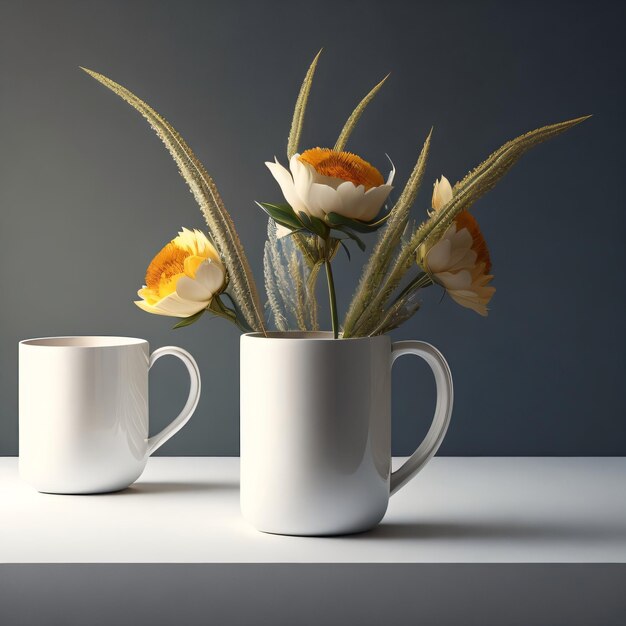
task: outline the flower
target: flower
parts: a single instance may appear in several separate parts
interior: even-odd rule
[[[452,199],[453,195],[451,184],[445,176],[442,176],[440,180],[436,180],[433,187],[432,204],[433,212],[439,211],[442,208]]]
[[[378,170],[355,154],[319,148],[313,148],[292,157],[289,164],[290,172],[277,161],[265,163],[279,185],[287,202],[297,214],[301,212],[323,220],[326,214],[333,213],[349,218],[369,223],[378,215],[391,190],[395,171],[393,166],[386,183]]]
[[[488,284],[494,276],[490,274],[491,266],[489,252],[484,238],[475,219],[469,212],[464,210],[460,212],[441,238],[433,245],[424,244],[418,251],[418,261],[430,275],[433,280],[444,287],[453,300],[462,306],[469,308],[483,316],[487,316],[487,306],[496,289]],[[439,210],[451,200],[453,195],[449,181],[443,175],[440,181],[435,182],[432,200],[432,207],[435,212]]]
[[[203,232],[196,230],[184,229],[156,255],[148,267],[145,280],[147,284],[137,292],[141,300],[134,302],[140,308],[150,313],[178,317],[189,317],[208,307],[215,294],[220,292],[226,282],[226,271],[215,248]]]

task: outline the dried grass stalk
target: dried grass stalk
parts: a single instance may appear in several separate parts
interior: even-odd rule
[[[436,238],[444,232],[462,210],[467,210],[481,197],[494,187],[497,183],[524,154],[533,147],[562,133],[590,117],[586,116],[542,127],[524,134],[508,142],[493,153],[482,163],[455,185],[453,199],[444,207],[435,213],[418,228],[407,243],[402,245],[391,271],[380,285],[376,294],[369,302],[352,334],[354,336],[366,336],[375,330],[385,312],[386,304],[397,288],[408,270],[415,265],[415,256],[417,249],[431,237]]]
[[[319,58],[323,50],[320,50],[313,60],[306,74],[298,95],[295,105],[287,146],[287,155],[288,159],[298,152],[299,144],[309,95],[313,79]]]
[[[122,86],[103,75],[85,68],[80,68],[104,85],[137,110],[148,122],[157,135],[163,142],[178,166],[181,175],[187,183],[206,220],[212,238],[227,268],[232,294],[247,323],[253,330],[265,332],[265,326],[259,296],[250,265],[231,218],[225,207],[214,182],[198,159],[177,131],[159,114],[146,103]]]
[[[278,239],[276,235],[276,224],[271,218],[268,222],[268,238],[265,245],[264,258],[264,269],[265,283],[268,299],[267,305],[277,330],[286,331],[295,328],[302,330],[318,330],[317,313],[317,306],[314,294],[315,277],[320,267],[309,268],[293,241],[293,235]]]
[[[365,109],[375,96],[388,78],[389,74],[386,75],[377,85],[373,87],[369,93],[361,100],[346,122],[338,138],[334,147],[334,150],[339,151],[343,151],[349,138]]]
[[[375,294],[385,276],[402,237],[406,230],[410,209],[413,204],[422,181],[428,157],[432,133],[432,128],[425,141],[414,168],[401,195],[394,206],[386,227],[380,231],[377,243],[364,268],[356,291],[349,306],[344,322],[343,329],[344,337],[354,336],[354,331],[370,301]]]

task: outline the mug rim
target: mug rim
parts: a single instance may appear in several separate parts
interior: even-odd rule
[[[92,349],[115,348],[127,347],[148,344],[148,340],[132,337],[99,335],[63,335],[61,336],[55,336],[32,338],[19,341],[19,346],[31,347],[54,348],[77,349]]]
[[[243,334],[242,338],[269,340],[286,340],[307,342],[318,341],[354,342],[358,341],[379,339],[384,337],[388,339],[387,335],[380,335],[361,337],[349,337],[344,339],[340,334],[336,341],[332,331],[269,331],[265,334],[262,332],[257,331]]]

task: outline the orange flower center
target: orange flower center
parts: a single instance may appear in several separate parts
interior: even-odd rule
[[[477,253],[477,263],[485,263],[484,273],[489,274],[491,269],[491,262],[489,253],[486,242],[474,217],[466,209],[459,213],[455,219],[457,228],[457,232],[466,227],[473,239],[472,248]]]
[[[164,287],[176,276],[184,273],[185,259],[190,256],[190,252],[183,249],[170,242],[157,254],[151,262],[147,270],[145,281],[147,288],[160,292],[161,288]]]
[[[300,160],[311,165],[318,174],[351,182],[357,186],[362,184],[367,190],[384,184],[383,176],[375,167],[358,156],[349,152],[342,152],[329,149],[315,148],[304,151],[300,156]]]

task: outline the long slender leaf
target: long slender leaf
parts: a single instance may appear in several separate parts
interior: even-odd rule
[[[298,219],[290,206],[287,210],[280,205],[274,205],[267,203],[257,202],[257,204],[266,214],[277,222],[286,227],[295,230],[301,230],[303,225]]]
[[[333,212],[330,212],[325,216],[327,224],[334,228],[347,227],[358,232],[367,233],[372,233],[379,229],[389,218],[391,216],[391,212],[386,213],[382,217],[373,220],[369,222],[365,222],[347,217]]]
[[[112,91],[138,111],[145,119],[163,142],[179,168],[181,175],[189,186],[207,222],[211,235],[228,270],[230,282],[234,295],[249,326],[255,330],[266,332],[258,292],[249,263],[230,216],[226,210],[213,180],[179,133],[157,112],[127,89],[103,75],[85,68],[80,68]]]
[[[177,329],[185,327],[191,325],[197,321],[206,313],[207,309],[203,309],[198,312],[188,317],[184,318],[173,326],[173,329]]]
[[[359,237],[347,227],[339,227],[336,229],[343,233],[350,239],[355,242],[362,252],[365,252],[366,246],[362,239]],[[341,244],[341,240],[340,241]]]

